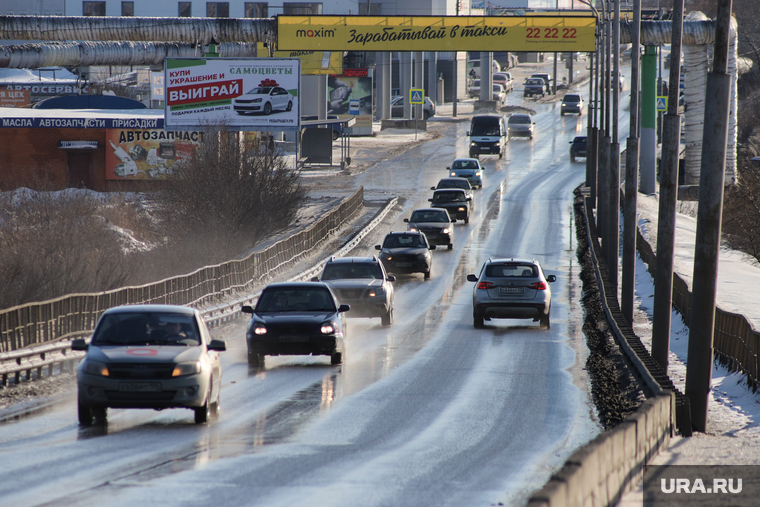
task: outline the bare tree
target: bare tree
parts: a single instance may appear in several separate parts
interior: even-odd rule
[[[176,260],[186,263],[184,269],[194,269],[199,264],[222,262],[239,256],[269,234],[285,227],[291,223],[305,199],[305,189],[301,186],[299,173],[286,167],[284,159],[275,151],[246,150],[238,135],[221,128],[205,128],[203,139],[192,158],[175,165],[176,170],[164,189],[157,196],[157,209],[172,232],[168,248],[177,250]]]

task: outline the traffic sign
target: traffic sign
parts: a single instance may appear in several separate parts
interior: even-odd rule
[[[656,109],[658,112],[662,112],[667,111],[667,107],[668,97],[666,96],[657,96],[656,99]]]
[[[410,104],[415,105],[420,104],[424,104],[424,89],[410,89]]]
[[[350,99],[349,102],[349,114],[351,115],[358,116],[360,113],[360,100],[358,99]]]

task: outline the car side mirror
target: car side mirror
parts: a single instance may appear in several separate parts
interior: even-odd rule
[[[466,136],[470,136],[471,135],[469,131],[467,133],[466,131]]]
[[[434,245],[429,245],[429,249],[431,250],[435,250],[436,248],[436,246]]]
[[[85,351],[88,349],[88,345],[86,341],[83,339],[74,339],[71,343],[71,349],[74,351]]]
[[[396,277],[393,275],[387,275],[387,276],[386,280],[390,282],[394,282],[396,281]]]
[[[473,199],[469,197],[466,198],[467,201],[471,201]]]
[[[212,339],[209,344],[207,348],[209,349],[207,350],[220,351],[226,351],[226,343],[224,340]]]
[[[253,314],[254,312],[253,307],[252,307],[249,305],[243,305],[240,310],[241,312],[249,314]]]
[[[476,275],[472,274],[468,274],[467,277],[467,281],[472,282],[476,282],[478,281],[478,277]]]
[[[338,313],[341,313],[346,312],[350,310],[350,305],[346,304],[341,304],[338,309]]]
[[[556,280],[556,276],[554,275],[548,275],[546,278],[548,282],[555,282]]]
[[[446,167],[446,170],[449,171],[451,170],[451,167]]]
[[[430,187],[431,190],[436,190],[436,187]]]
[[[382,249],[381,245],[375,245],[375,249],[378,250],[382,250]]]
[[[430,198],[427,200],[431,202],[434,200],[431,198]]]
[[[403,222],[408,223],[409,223],[409,219],[408,218],[404,218],[403,221]]]

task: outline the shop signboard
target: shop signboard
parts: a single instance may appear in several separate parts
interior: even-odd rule
[[[165,127],[170,130],[192,130],[202,126],[220,125],[231,130],[252,130],[281,131],[298,130],[300,126],[300,60],[296,58],[178,58],[165,60]]]
[[[169,178],[173,173],[173,165],[181,160],[191,158],[198,144],[202,141],[203,133],[195,131],[168,131],[161,129],[106,129],[106,180],[159,180]]]

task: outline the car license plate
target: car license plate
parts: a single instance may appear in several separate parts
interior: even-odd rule
[[[523,288],[509,287],[500,287],[499,290],[500,294],[507,295],[514,295],[523,294],[524,290]]]
[[[394,264],[398,267],[411,267],[412,263],[410,262],[397,262]]]
[[[308,337],[301,335],[280,335],[279,340],[279,341],[284,342],[299,342],[308,341]]]
[[[119,384],[119,392],[161,392],[161,383],[155,382],[123,382]]]

